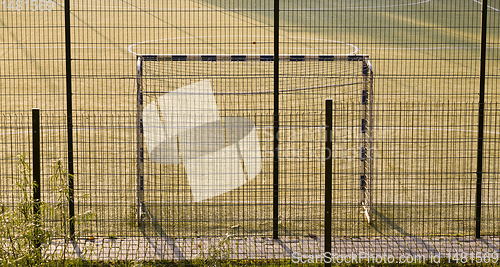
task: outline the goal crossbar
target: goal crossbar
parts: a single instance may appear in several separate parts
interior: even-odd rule
[[[141,55],[137,55],[138,60],[143,61],[219,61],[231,61],[235,62],[242,61],[274,61],[274,55],[231,55],[227,54],[207,55],[196,54],[176,55],[161,54],[155,55],[139,54]],[[283,61],[299,62],[302,61],[364,61],[368,62],[369,56],[362,54],[358,55],[350,54],[342,54],[338,55],[280,55],[278,60]]]

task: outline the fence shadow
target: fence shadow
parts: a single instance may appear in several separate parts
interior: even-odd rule
[[[160,222],[153,214],[144,203],[143,210],[144,213],[143,218],[143,223],[139,224],[139,229],[142,234],[148,241],[150,246],[154,248],[155,254],[161,259],[165,258],[165,254],[170,254],[169,252],[173,253],[174,259],[181,260],[186,260],[181,248],[176,245],[174,238],[168,236],[166,232],[164,231]]]
[[[377,210],[378,209],[373,208],[372,212],[376,221],[372,224],[373,229],[377,232],[381,234],[385,235],[389,234],[387,230],[391,230],[391,235],[394,235],[394,230],[403,236],[411,236],[409,235],[411,234],[401,227],[390,218],[385,215]]]

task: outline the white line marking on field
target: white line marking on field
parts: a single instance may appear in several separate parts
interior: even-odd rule
[[[470,50],[475,49],[479,51],[480,47],[403,47],[375,47],[361,47],[361,49],[374,50],[463,50]],[[486,49],[500,49],[500,47],[486,47]]]
[[[387,129],[394,130],[400,129],[411,130],[418,130],[439,131],[462,132],[466,132],[477,133],[477,130],[453,129],[434,128],[428,127],[406,127],[402,126],[400,127],[374,127],[374,129],[379,130],[383,130]],[[136,129],[136,126],[111,126],[107,127],[90,127],[74,128],[73,131],[97,130],[120,129]],[[296,126],[281,126],[280,129],[306,129],[311,128],[318,129],[322,129],[325,127],[321,126],[304,127]],[[6,135],[27,134],[33,133],[30,131],[19,131],[17,132],[0,133],[0,136]],[[68,130],[66,129],[53,129],[51,130],[42,130],[41,133],[48,132],[59,132]],[[263,129],[272,129],[274,126],[256,126],[256,129],[262,130]],[[485,131],[483,133],[500,135],[500,132],[489,131]],[[350,129],[353,127],[335,127],[335,129]]]
[[[393,7],[406,6],[422,4],[430,2],[432,0],[426,0],[418,2],[414,3],[402,4],[391,5],[385,6],[367,7],[359,7],[362,8],[366,8],[364,9],[373,8],[380,8]]]
[[[136,129],[136,127],[132,126],[112,126],[108,127],[87,127],[77,128],[73,128],[73,131],[95,130],[117,129]],[[31,131],[17,131],[19,132],[0,133],[0,136],[7,135],[27,134],[31,134],[33,132]],[[41,133],[48,132],[58,132],[67,131],[67,129],[54,129],[50,130],[44,130],[40,131]]]
[[[187,8],[161,8],[137,6],[114,6],[92,5],[84,5],[74,4],[71,6],[75,6],[91,8],[100,8],[98,9],[106,8],[122,10],[125,9],[138,9],[148,11],[148,10],[161,11],[170,11],[174,12],[185,11],[240,11],[244,10],[261,11],[269,11],[273,9],[239,9],[217,8],[203,8],[199,7]],[[399,4],[380,6],[356,6],[336,8],[328,9],[329,10],[338,10],[361,9],[372,9],[394,7],[398,7],[415,5],[427,3],[432,0],[425,0],[423,1],[415,2],[403,4]],[[319,8],[317,9],[300,9],[305,11],[310,10],[326,10]],[[282,11],[286,11],[286,9],[282,9]]]
[[[429,2],[432,0],[423,0],[425,1],[413,2],[415,3],[400,4],[381,6],[355,6],[347,7],[335,8],[313,9],[315,8],[307,9],[299,9],[305,11],[325,10],[341,10],[360,9],[374,9],[383,8],[396,7],[409,6],[413,5],[424,4]],[[283,9],[286,10],[296,10],[294,9]]]
[[[500,10],[489,5],[488,6],[489,8],[497,12],[500,12]],[[476,0],[472,0],[475,2],[482,5],[482,4],[483,3]]]
[[[162,41],[175,40],[199,38],[221,38],[236,37],[259,38],[275,38],[272,36],[263,36],[243,35],[224,35],[220,36],[203,36],[187,37],[165,38],[166,39],[150,40],[144,41],[132,44],[128,46],[128,52],[133,53],[131,54],[137,55],[133,48],[138,45],[157,42]],[[324,39],[309,38],[303,37],[292,37],[282,36],[279,38],[291,39],[295,39],[315,41],[331,42],[333,44],[340,44],[350,46],[355,50],[350,54],[355,54],[359,52],[359,48],[356,46],[350,43],[340,41]],[[192,47],[198,49],[198,47]],[[217,49],[221,49],[218,46]]]
[[[399,129],[416,130],[420,130],[437,131],[441,131],[460,132],[467,132],[476,133],[479,131],[475,130],[455,129],[452,128],[448,129],[439,128],[425,127],[407,127],[401,126],[403,127],[374,127],[376,128],[384,130],[385,129]],[[500,134],[500,132],[483,131],[485,132],[483,133],[494,134]]]
[[[447,129],[442,128],[422,127],[409,127],[401,126],[399,127],[373,127],[375,131],[376,130],[382,130],[382,131],[387,129],[394,130],[400,129],[411,130],[418,130],[439,131],[462,132],[467,132],[476,133],[479,131],[475,130],[455,129],[451,128]],[[280,126],[280,129],[296,129],[319,128],[323,129],[325,127],[323,126],[313,126],[309,127],[291,126]],[[265,126],[261,127],[257,127],[257,129],[271,129],[274,127],[272,126]],[[354,127],[334,127],[334,129],[352,129],[356,127]],[[500,132],[486,131],[484,131],[484,133],[493,134],[499,134],[500,136]]]

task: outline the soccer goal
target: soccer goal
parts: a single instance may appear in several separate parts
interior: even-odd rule
[[[345,190],[359,193],[346,195],[343,200],[360,203],[360,210],[371,223],[373,166],[373,71],[367,55],[280,55],[279,60],[279,136],[273,136],[275,97],[274,55],[138,55],[137,66],[137,215],[140,223],[146,204],[170,201],[181,203],[204,203],[204,201],[248,202],[273,198],[267,196],[271,190],[256,192],[264,185],[269,185],[273,162],[273,153],[279,153],[281,176],[287,190],[294,191],[293,187],[304,186],[319,197],[324,189],[324,135],[325,99],[330,98],[335,102],[334,123],[335,139],[340,141],[336,151],[332,151],[331,156],[341,164],[338,171],[350,180]],[[311,198],[291,194],[288,200],[296,203],[311,202]],[[274,150],[272,144],[276,137],[279,141],[279,151]],[[242,185],[247,185],[244,193],[235,193]],[[344,151],[357,150],[354,156]],[[145,185],[153,189],[145,191]]]

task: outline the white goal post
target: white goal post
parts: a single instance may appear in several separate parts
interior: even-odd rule
[[[209,144],[209,148],[195,148],[196,155],[207,153],[220,153],[224,148],[222,143],[235,144],[237,160],[233,163],[229,159],[225,166],[234,178],[234,173],[241,173],[241,180],[231,183],[215,180],[218,187],[208,190],[192,189],[193,201],[201,201],[228,192],[259,175],[261,167],[259,137],[263,128],[274,125],[266,122],[272,121],[273,81],[273,55],[137,55],[137,62],[137,214],[138,222],[141,223],[145,206],[145,159],[160,164],[179,164],[182,157],[191,186],[200,179],[186,164],[189,159],[195,158],[193,148],[184,148],[178,128],[195,127],[210,127],[211,140],[215,140],[213,136],[223,136],[219,143]],[[368,222],[372,222],[373,144],[373,71],[368,55],[280,55],[280,111],[286,119],[289,114],[297,119],[285,121],[280,125],[280,131],[284,135],[293,128],[325,128],[318,116],[324,116],[322,104],[326,98],[332,98],[339,103],[350,103],[355,111],[337,112],[346,119],[339,119],[333,128],[340,131],[347,128],[351,131],[349,139],[359,151],[355,160],[357,171],[351,171],[358,186],[361,211]],[[234,119],[236,115],[247,114],[258,113],[255,118],[263,118],[266,113],[270,118],[255,122],[249,119]],[[229,122],[242,127],[231,142],[229,135]],[[300,142],[289,142],[286,147],[299,150]],[[309,112],[313,114],[302,121],[300,115]],[[222,155],[226,160],[232,152],[226,152]],[[227,174],[218,171],[216,176],[223,177]],[[243,162],[243,169],[238,166],[238,161]],[[218,170],[224,167],[216,166],[210,168]],[[194,110],[185,106],[197,106]],[[317,173],[318,169],[310,172]]]

